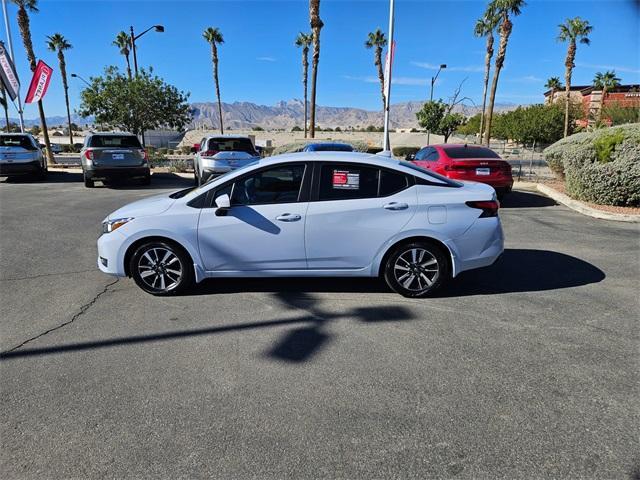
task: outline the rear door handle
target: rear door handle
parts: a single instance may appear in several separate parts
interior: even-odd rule
[[[280,215],[276,217],[276,220],[286,222],[293,222],[301,220],[301,215],[297,214],[283,213],[285,214]]]
[[[391,202],[383,206],[384,209],[391,210],[403,210],[408,208],[408,203]]]

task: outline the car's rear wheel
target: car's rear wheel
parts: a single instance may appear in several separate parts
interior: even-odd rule
[[[159,241],[151,241],[139,246],[132,256],[129,265],[129,270],[136,284],[145,291],[154,295],[162,296],[178,294],[186,290],[193,282],[194,277],[192,261],[189,256],[183,249],[172,243]]]
[[[147,186],[151,184],[151,174],[149,173],[140,179],[140,185]]]
[[[94,181],[92,178],[88,177],[86,173],[85,172],[83,176],[84,178],[84,183],[85,187],[89,188],[93,188],[95,185]]]
[[[437,289],[448,279],[448,264],[445,254],[439,246],[429,242],[413,242],[398,246],[387,259],[384,269],[384,276],[387,283],[392,290],[406,297],[424,297]]]

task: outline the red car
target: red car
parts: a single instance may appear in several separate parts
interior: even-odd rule
[[[427,146],[421,149],[410,160],[417,165],[453,179],[472,181],[488,184],[495,189],[499,197],[511,191],[513,184],[512,172],[509,163],[501,159],[497,153],[490,149],[482,146],[462,144],[443,144]]]

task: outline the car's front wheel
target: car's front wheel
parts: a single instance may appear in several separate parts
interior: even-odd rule
[[[163,296],[177,294],[186,290],[194,281],[193,265],[189,256],[183,249],[172,243],[160,241],[150,241],[139,246],[130,259],[129,270],[136,284],[145,291],[154,295]]]
[[[414,242],[397,246],[388,258],[384,267],[384,276],[387,283],[392,290],[406,297],[422,297],[431,293],[441,286],[448,278],[449,270],[447,259],[441,248],[431,242]]]

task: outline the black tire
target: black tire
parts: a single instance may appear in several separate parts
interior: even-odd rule
[[[401,295],[411,298],[417,298],[426,296],[434,292],[449,279],[449,264],[445,253],[442,248],[435,244],[427,241],[419,241],[398,245],[388,257],[385,263],[383,272],[385,280],[390,288]]]
[[[95,184],[93,179],[87,176],[86,172],[83,176],[84,178],[84,183],[85,187],[90,188],[94,188]]]
[[[158,296],[176,295],[185,291],[192,285],[194,280],[193,263],[189,255],[179,246],[171,242],[159,241],[150,241],[139,246],[131,257],[129,264],[129,271],[136,284],[146,292]]]
[[[151,184],[151,176],[152,175],[148,174],[146,175],[140,179],[140,185],[147,186]]]
[[[34,179],[38,181],[42,181],[46,179],[48,171],[46,167],[43,167],[37,171],[34,175]]]

